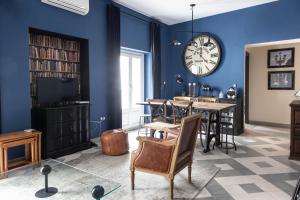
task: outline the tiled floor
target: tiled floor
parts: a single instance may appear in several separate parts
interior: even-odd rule
[[[233,199],[242,200],[246,199],[265,200],[269,199],[276,200],[280,200],[291,199],[295,186],[300,175],[300,162],[288,160],[289,148],[289,129],[257,126],[250,126],[248,125],[243,135],[236,137],[236,143],[238,144],[237,151],[231,150],[227,156],[224,150],[216,149],[207,154],[203,154],[196,162],[203,166],[215,165],[221,169],[214,179],[212,180],[200,194],[201,199],[205,199],[209,200],[216,199]],[[198,144],[196,151],[199,151],[200,145]]]

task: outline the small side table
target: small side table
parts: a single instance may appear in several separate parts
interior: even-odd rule
[[[154,123],[149,123],[144,125],[144,128],[146,128],[154,130],[161,132],[165,132],[166,129],[171,129],[180,127],[180,124],[174,124],[162,122],[152,122]],[[165,135],[164,138],[166,138]]]
[[[18,131],[20,132],[16,132],[1,134],[0,137],[0,174],[4,174],[5,178],[7,171],[11,168],[12,168],[24,165],[31,163],[33,165],[39,165],[41,161],[41,132],[36,131],[34,132],[30,132]],[[24,159],[17,159],[9,164],[8,155],[8,149],[13,147],[20,146],[25,144],[25,155]]]

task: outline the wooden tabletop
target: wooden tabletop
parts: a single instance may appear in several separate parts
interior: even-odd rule
[[[18,131],[17,132],[13,132],[0,134],[0,142],[5,142],[18,140],[26,138],[35,137],[37,133],[38,134],[41,134],[41,132],[36,131],[32,132]]]
[[[236,106],[236,104],[223,103],[201,102],[193,102],[192,107],[196,109],[205,110],[219,111],[227,109],[229,109]],[[149,105],[149,103],[147,102],[138,102],[137,105]],[[162,105],[162,103],[160,102],[156,102],[151,104],[158,105]],[[168,101],[166,105],[169,106],[171,105],[169,101]]]
[[[218,103],[202,102],[194,102],[192,106],[193,108],[203,110],[209,110],[220,111],[222,110],[231,108],[236,106],[236,104],[222,103]]]
[[[154,123],[149,123],[144,125],[145,128],[147,128],[160,131],[165,131],[167,129],[177,128],[181,126],[178,124],[173,124],[162,122],[152,122]]]

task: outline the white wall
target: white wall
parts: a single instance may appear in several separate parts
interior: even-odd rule
[[[250,54],[249,79],[249,120],[252,121],[273,123],[280,124],[290,124],[290,109],[289,104],[295,99],[294,95],[296,91],[300,89],[300,47],[300,43],[293,43],[295,44],[277,45],[258,47],[253,47],[246,49]],[[267,68],[267,64],[268,52],[269,49],[290,48],[291,47],[295,47],[295,62],[294,67],[288,68]],[[268,90],[268,71],[283,71],[285,70],[295,70],[295,90]]]

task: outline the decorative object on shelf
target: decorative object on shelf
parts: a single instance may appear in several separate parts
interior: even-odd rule
[[[212,93],[213,89],[210,85],[206,84],[202,85],[201,88],[202,92],[206,93],[205,97],[206,96],[212,96]]]
[[[268,68],[272,68],[289,67],[294,67],[294,60],[295,48],[286,48],[284,49],[276,49],[268,50]]]
[[[192,83],[188,83],[188,96],[192,96]]]
[[[227,98],[230,99],[236,99],[237,97],[237,86],[238,85],[234,84],[227,90]]]
[[[300,100],[300,90],[299,90],[295,93],[295,97],[299,100]]]
[[[268,72],[268,89],[271,90],[294,90],[294,85],[295,71],[271,71],[273,72]]]
[[[193,90],[192,88],[193,93],[192,91],[192,97],[194,97],[198,96],[197,92],[198,94],[198,87],[197,83],[194,82],[192,85]]]
[[[224,94],[223,91],[220,91],[219,94],[219,98],[224,98]]]
[[[58,189],[54,187],[48,187],[48,176],[50,173],[52,169],[49,165],[47,165],[43,166],[40,170],[41,174],[45,176],[45,187],[42,189],[41,189],[35,193],[35,196],[38,198],[46,198],[52,196],[58,192]]]

